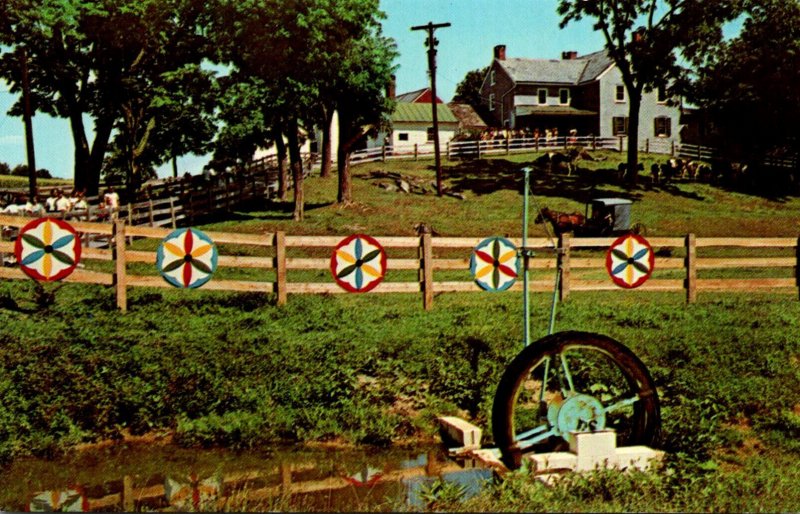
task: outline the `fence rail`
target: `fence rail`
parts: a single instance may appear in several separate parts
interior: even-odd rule
[[[596,150],[612,150],[623,152],[627,150],[628,140],[626,136],[608,137],[582,136],[576,137],[569,136],[553,138],[521,138],[461,141],[448,141],[441,153],[448,159],[465,158],[480,158],[490,155],[503,155],[539,151],[556,151],[576,146]],[[674,142],[673,140],[662,138],[646,138],[639,141],[639,150],[646,153],[666,155],[687,160],[714,161],[720,157],[718,149],[706,146]],[[433,143],[419,144],[389,145],[352,152],[351,163],[361,163],[383,161],[397,159],[410,159],[429,158],[435,156]],[[797,158],[766,158],[762,164],[773,167],[793,168],[797,166]]]
[[[448,141],[442,151],[446,159],[467,158],[479,158],[490,155],[502,155],[540,151],[555,151],[577,146],[594,150],[614,150],[622,152],[627,150],[627,137],[566,136],[551,138],[523,138],[459,141]],[[401,159],[410,159],[429,158],[434,156],[434,143],[417,144],[384,145],[379,147],[356,151],[351,156],[351,164]],[[679,144],[667,139],[658,138],[640,140],[640,151],[691,158],[697,158],[697,148],[701,148],[701,157],[706,158],[713,149]]]
[[[698,292],[724,291],[745,292],[756,290],[798,292],[797,270],[800,256],[797,238],[699,238],[691,234],[684,237],[655,237],[648,240],[657,250],[654,275],[639,290],[684,292],[688,303],[696,301]],[[235,245],[227,254],[221,250],[217,266],[236,272],[270,270],[268,279],[213,278],[202,289],[276,294],[278,304],[285,304],[289,294],[334,294],[347,292],[333,281],[329,274],[331,251],[342,240],[341,236],[291,236],[281,232],[262,234],[207,232],[208,236],[225,250]],[[431,309],[437,293],[481,291],[469,274],[469,256],[482,237],[434,237],[425,234],[415,237],[384,236],[376,238],[387,251],[387,278],[370,293],[412,293],[421,295],[424,309]],[[127,289],[133,287],[172,287],[155,271],[156,252],[131,248],[127,241],[133,238],[163,239],[170,233],[169,229],[145,226],[130,226],[118,219],[115,224],[75,222],[74,227],[79,232],[110,239],[112,248],[86,248],[81,255],[85,261],[113,261],[112,270],[80,268],[65,278],[65,282],[89,283],[115,287],[118,308],[127,311]],[[556,252],[552,241],[544,238],[530,240],[528,245],[537,255],[530,260],[530,290],[536,292],[552,291],[555,283],[555,271],[560,265],[559,297],[566,300],[572,292],[613,290],[618,289],[606,275],[604,253],[614,238],[575,238],[566,233],[559,239]],[[18,267],[0,267],[0,279],[28,279]],[[21,227],[33,218],[0,215],[0,225]],[[13,241],[2,241],[0,253],[13,254]],[[240,255],[246,246],[265,255]],[[152,264],[152,272],[143,273],[141,263]],[[520,291],[523,285],[518,281],[508,290]],[[316,281],[308,281],[308,273],[316,273]],[[512,238],[514,245],[521,246],[521,240]],[[759,277],[748,277],[756,269]],[[738,253],[725,256],[724,251]]]

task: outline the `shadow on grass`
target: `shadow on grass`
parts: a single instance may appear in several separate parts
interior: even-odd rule
[[[450,184],[450,191],[458,193],[469,192],[476,195],[486,195],[502,190],[514,190],[522,194],[523,175],[521,171],[526,165],[533,169],[531,186],[533,194],[544,197],[563,197],[585,204],[595,198],[612,197],[620,197],[636,200],[640,200],[645,191],[659,191],[693,200],[704,200],[703,196],[691,191],[686,191],[672,183],[653,186],[649,176],[642,176],[639,183],[633,186],[619,180],[617,170],[613,168],[590,169],[579,167],[571,174],[550,171],[537,165],[534,161],[524,162],[514,162],[502,159],[482,160],[466,160],[445,170],[445,176]],[[431,172],[435,172],[435,168],[430,166]]]
[[[294,205],[293,201],[274,201],[263,199],[257,199],[237,205],[231,212],[220,211],[216,213],[208,215],[202,218],[202,223],[210,223],[226,221],[249,221],[253,220],[268,221],[283,221],[292,220]],[[331,206],[334,202],[322,202],[318,203],[305,203],[304,210],[309,211]]]

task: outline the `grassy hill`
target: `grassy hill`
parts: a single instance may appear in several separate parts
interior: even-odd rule
[[[212,224],[215,229],[229,229],[255,232],[280,229],[293,234],[341,234],[364,231],[377,235],[412,235],[416,224],[425,222],[443,236],[502,234],[520,234],[522,214],[522,167],[533,163],[540,154],[521,154],[480,160],[443,162],[444,188],[462,199],[452,196],[437,197],[435,193],[433,160],[377,162],[353,166],[353,205],[344,207],[335,204],[337,181],[335,176],[327,179],[312,176],[305,181],[306,199],[306,220],[300,224],[291,221],[292,202],[278,202],[239,213],[234,220]],[[593,153],[598,160],[579,162],[581,169],[572,176],[535,171],[533,178],[531,212],[543,205],[555,210],[584,212],[586,201],[599,197],[618,196],[633,199],[632,221],[644,223],[650,236],[684,235],[691,232],[701,236],[779,237],[797,235],[800,231],[800,196],[748,194],[706,184],[691,182],[676,182],[660,187],[650,187],[649,174],[643,174],[637,187],[631,188],[619,185],[614,178],[614,171],[625,156],[613,150]],[[664,162],[667,156],[642,154],[645,170],[654,162]],[[411,188],[411,194],[398,190],[398,174]],[[543,230],[531,224],[531,236],[544,235]]]

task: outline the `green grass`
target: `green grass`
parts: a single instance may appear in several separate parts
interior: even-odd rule
[[[539,154],[519,154],[479,160],[443,162],[444,185],[449,191],[465,195],[463,200],[447,196],[438,199],[434,192],[435,175],[432,160],[378,162],[353,166],[353,205],[345,207],[336,204],[336,177],[325,179],[314,176],[305,181],[306,203],[306,220],[301,223],[291,221],[292,202],[257,205],[238,212],[234,218],[209,224],[209,229],[220,230],[234,229],[254,233],[283,230],[290,234],[348,234],[358,231],[367,231],[374,235],[413,235],[416,223],[426,222],[443,236],[480,236],[488,234],[520,235],[522,218],[522,166],[531,165]],[[603,161],[582,161],[580,171],[572,176],[534,172],[531,207],[547,206],[556,210],[584,212],[586,201],[596,197],[621,196],[633,199],[632,221],[645,224],[649,236],[679,236],[691,232],[701,236],[730,236],[795,237],[800,231],[800,198],[795,196],[746,194],[702,183],[678,182],[656,188],[650,187],[648,174],[641,175],[640,184],[633,188],[619,185],[612,179],[614,171],[625,155],[611,151],[595,152]],[[396,173],[415,178],[428,185],[426,194],[391,192],[378,186],[391,180],[374,177],[373,172]],[[664,162],[666,156],[642,154],[642,160],[647,170],[651,161]],[[531,237],[545,237],[545,231],[531,222]]]
[[[136,289],[129,291],[129,313],[116,312],[113,291],[102,286],[1,281],[0,294],[0,460],[7,462],[29,455],[56,456],[77,443],[117,437],[124,430],[135,433],[170,430],[180,444],[193,447],[221,445],[237,449],[259,448],[286,441],[342,440],[358,444],[390,445],[402,439],[436,437],[435,416],[453,414],[468,417],[490,434],[489,417],[495,387],[506,364],[522,347],[521,294],[457,293],[437,295],[432,312],[422,310],[418,295],[291,295],[287,305],[278,307],[272,294]],[[432,509],[553,511],[794,510],[800,502],[796,461],[800,446],[800,341],[800,304],[795,295],[703,293],[696,304],[686,306],[682,293],[612,292],[576,292],[558,310],[556,328],[591,331],[611,336],[633,349],[653,374],[661,398],[663,426],[659,445],[670,455],[667,473],[640,475],[601,474],[591,479],[576,478],[554,489],[540,488],[521,472],[466,504],[448,496]],[[415,223],[426,222],[446,236],[519,235],[521,198],[516,168],[534,157],[453,163],[446,170],[447,186],[466,195],[466,199],[392,193],[378,187],[368,174],[373,168],[433,179],[429,162],[376,163],[355,168],[354,206],[334,206],[335,179],[309,178],[307,222],[293,223],[287,204],[255,205],[237,212],[232,220],[213,220],[200,228],[260,233],[284,230],[290,234],[349,234],[357,230],[376,235],[411,235]],[[703,184],[677,184],[671,190],[626,189],[591,178],[603,169],[580,174],[580,181],[552,175],[536,177],[536,202],[567,210],[581,209],[581,202],[597,194],[634,196],[634,216],[658,235],[792,236],[797,233],[800,205],[795,197],[776,199],[732,193]],[[533,338],[546,335],[550,294],[533,294]],[[249,277],[263,272],[231,270],[229,277]]]

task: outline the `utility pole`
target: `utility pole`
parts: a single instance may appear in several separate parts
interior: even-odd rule
[[[23,99],[23,114],[25,129],[28,167],[29,189],[29,201],[34,203],[34,198],[37,194],[37,184],[35,156],[32,126],[32,117],[30,97],[30,86],[27,61],[27,51],[22,47],[21,56],[21,67]]]
[[[427,30],[428,34],[426,41],[428,48],[428,64],[431,87],[431,97],[435,162],[437,195],[441,197],[443,193],[442,186],[442,173],[440,153],[437,106],[436,83],[436,48],[438,41],[434,36],[435,29],[452,26],[450,22],[446,23],[434,24],[430,22],[426,25],[411,27],[411,30]]]

